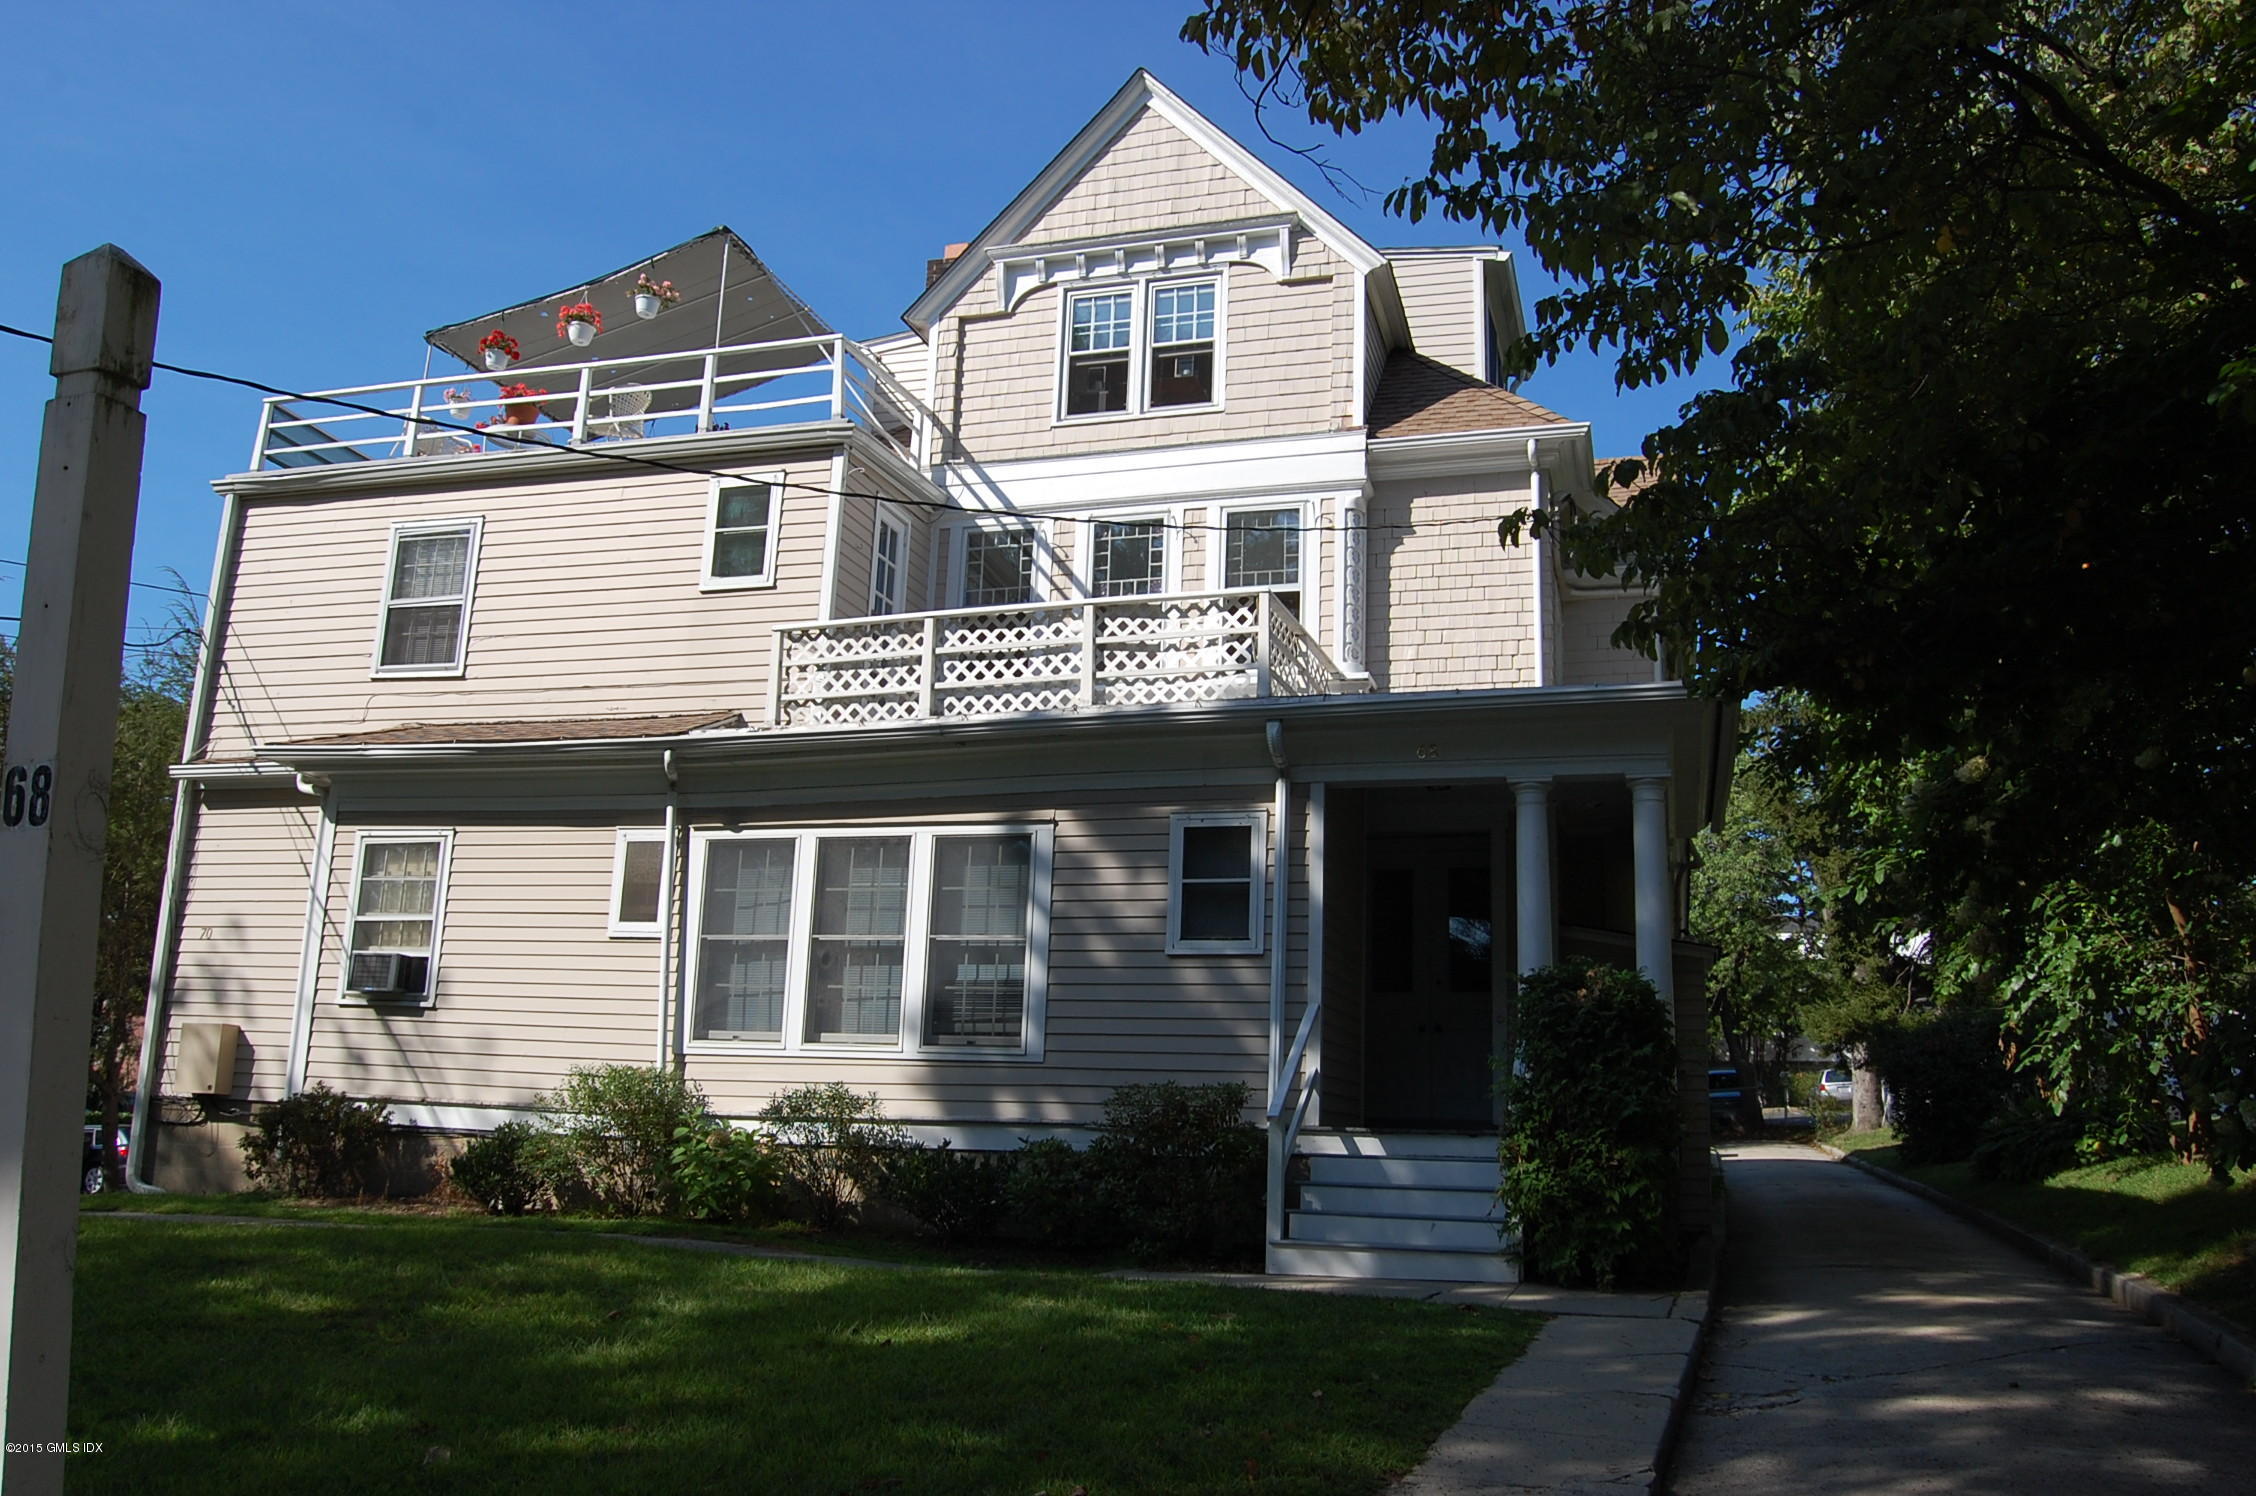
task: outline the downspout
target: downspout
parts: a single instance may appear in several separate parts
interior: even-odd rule
[[[1269,720],[1265,729],[1268,754],[1277,772],[1274,796],[1274,874],[1272,881],[1270,1008],[1267,1103],[1273,1109],[1283,1081],[1280,1071],[1284,1056],[1284,1030],[1289,955],[1288,926],[1290,867],[1290,842],[1287,819],[1290,802],[1289,763],[1284,751],[1284,727],[1280,720]]]
[[[200,791],[195,781],[183,780],[177,784],[164,880],[161,887],[139,1066],[130,1124],[125,1183],[133,1193],[165,1193],[143,1179],[151,1098],[158,1078],[165,996],[174,971],[180,914]],[[230,595],[242,513],[240,497],[230,492],[224,498],[196,675],[191,694],[180,761],[193,763],[208,741],[218,641]]]
[[[1540,531],[1530,530],[1530,554],[1534,573],[1531,594],[1533,602],[1532,644],[1534,659],[1534,686],[1549,684],[1545,586],[1548,574],[1543,539]],[[1531,437],[1526,443],[1531,508],[1539,515],[1545,511],[1545,476],[1537,464],[1538,441]]]
[[[660,960],[658,987],[659,1021],[656,1062],[659,1068],[665,1068],[673,1057],[674,1015],[672,1001],[675,958],[675,921],[676,844],[680,803],[674,751],[670,747],[662,752],[661,768],[667,784],[664,830],[664,852],[661,865]]]

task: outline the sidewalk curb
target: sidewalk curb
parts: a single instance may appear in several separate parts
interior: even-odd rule
[[[2073,1248],[2016,1225],[1952,1195],[1822,1143],[1811,1144],[1831,1158],[1936,1205],[2052,1267],[2060,1275],[2152,1323],[2224,1368],[2245,1384],[2256,1384],[2256,1338],[2144,1277],[2098,1262]]]
[[[1728,1190],[1724,1188],[1721,1156],[1711,1153],[1712,1178],[1716,1181],[1713,1216],[1708,1234],[1695,1246],[1688,1276],[1688,1290],[1703,1292],[1704,1302],[1654,1455],[1649,1492],[1665,1492],[1687,1416],[1716,1316],[1722,1305],[1723,1268],[1726,1259]]]

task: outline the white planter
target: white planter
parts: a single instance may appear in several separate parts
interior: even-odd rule
[[[483,351],[484,366],[490,372],[499,372],[507,369],[511,361],[507,352],[499,348],[488,348]]]
[[[471,407],[466,403],[447,403],[446,409],[450,419],[459,422],[464,421],[468,415]]]
[[[591,345],[596,335],[596,329],[593,323],[575,319],[567,324],[567,335],[574,346],[584,348]]]
[[[664,303],[660,297],[654,295],[638,294],[634,296],[634,306],[637,316],[643,320],[653,320],[664,310]]]

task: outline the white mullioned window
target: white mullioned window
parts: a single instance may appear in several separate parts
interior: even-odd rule
[[[904,598],[906,541],[906,527],[881,511],[875,518],[871,572],[870,616],[886,616],[902,611]]]
[[[1147,281],[1068,293],[1063,297],[1059,418],[1069,420],[1213,406],[1220,403],[1224,288],[1219,276],[1177,281]]]
[[[1293,504],[1225,507],[1219,513],[1220,534],[1209,536],[1213,583],[1223,589],[1262,588],[1272,591],[1297,614],[1302,614],[1307,555],[1306,513],[1303,504]]]
[[[1047,826],[847,828],[790,832],[699,832],[693,853],[694,973],[691,1044],[715,1050],[751,1045],[787,1051],[845,1051],[1038,1059],[1042,1056],[1051,833]]]
[[[350,1001],[428,1003],[435,993],[448,862],[453,836],[452,830],[386,830],[358,834],[351,888],[351,908],[340,974],[340,998]]]
[[[1263,915],[1268,863],[1268,814],[1261,811],[1181,814],[1171,817],[1167,948],[1168,954],[1253,954],[1264,950]]]
[[[1092,596],[1109,597],[1161,594],[1167,591],[1168,524],[1158,518],[1092,520],[1089,527],[1088,587]]]
[[[775,577],[780,480],[777,475],[714,478],[711,486],[702,587],[708,591],[773,586]]]
[[[957,569],[957,605],[965,608],[1015,606],[1036,602],[1039,538],[1036,528],[1029,524],[998,527],[971,527],[958,532],[960,562]]]
[[[665,833],[660,829],[621,829],[616,836],[608,931],[614,937],[656,938],[661,934],[662,898],[665,863]]]
[[[483,521],[469,518],[395,523],[390,533],[390,548],[372,673],[379,676],[459,676],[464,672],[468,626]]]

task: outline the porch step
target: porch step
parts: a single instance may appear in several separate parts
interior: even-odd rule
[[[1519,1282],[1518,1261],[1495,1250],[1478,1251],[1404,1246],[1379,1246],[1337,1243],[1286,1241],[1268,1245],[1265,1267],[1270,1274],[1303,1276],[1400,1279],[1418,1281],[1509,1284]]]
[[[1421,1216],[1434,1219],[1480,1221],[1501,1219],[1501,1207],[1493,1189],[1461,1189],[1309,1184],[1300,1189],[1300,1206],[1303,1211],[1386,1216]]]
[[[1309,1182],[1322,1185],[1379,1186],[1495,1191],[1500,1181],[1500,1167],[1493,1155],[1485,1160],[1469,1157],[1353,1156],[1314,1154],[1307,1157]]]
[[[1302,1209],[1288,1213],[1288,1238],[1295,1243],[1319,1242],[1374,1247],[1419,1247],[1459,1249],[1495,1253],[1505,1245],[1500,1222],[1457,1218],[1448,1219],[1410,1215],[1339,1214],[1327,1211]]]
[[[1383,1133],[1307,1128],[1300,1133],[1296,1151],[1309,1157],[1339,1155],[1360,1157],[1468,1158],[1495,1161],[1499,1148],[1496,1134],[1422,1133]]]

